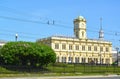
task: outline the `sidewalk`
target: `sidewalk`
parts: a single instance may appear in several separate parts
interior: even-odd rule
[[[114,77],[120,78],[120,76],[116,75],[111,75],[105,76],[99,75],[101,76],[52,76],[48,77],[50,76],[46,77],[45,76],[43,77],[18,77],[20,78],[16,77],[12,77],[8,78],[9,77],[5,78],[0,78],[1,79],[83,79],[84,78],[85,79],[94,78],[92,79],[96,78],[94,79],[100,78],[104,78],[102,77],[106,78],[113,77],[113,79],[114,79]]]

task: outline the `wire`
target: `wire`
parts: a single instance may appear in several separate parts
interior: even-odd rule
[[[6,8],[4,10],[6,9],[10,11],[8,12],[16,13],[21,15],[30,16],[31,17],[32,16],[38,18],[39,16],[39,20],[42,19],[47,20],[47,22],[36,21],[23,19],[15,18],[11,17],[1,16],[1,18],[14,20],[26,22],[37,23],[45,24],[52,25],[57,25],[55,26],[60,27],[69,28],[67,29],[72,28],[74,28],[64,24],[59,24],[55,23],[58,21],[54,20],[53,20],[49,18],[44,17],[44,18],[40,16],[33,15],[23,12],[17,10],[12,8],[7,7],[0,5],[0,7]],[[113,33],[109,32],[105,32],[105,34],[109,34],[111,35],[118,34],[116,35],[120,34],[120,32],[115,32]],[[95,30],[94,31],[88,29],[89,31],[94,32],[99,32]],[[52,23],[51,24],[51,22],[52,22]]]
[[[31,14],[19,11],[15,9],[8,7],[0,5],[0,7],[4,8],[4,11],[6,9],[10,12],[19,14],[20,15],[30,16],[31,18],[31,16],[34,17],[39,18],[39,20],[46,20],[46,22],[42,22],[40,23],[51,25],[55,25],[60,27],[69,28],[67,29],[72,28],[74,27],[70,27],[67,25],[59,23],[59,24],[56,22],[63,22],[61,21],[54,20],[52,19],[47,17],[43,17]],[[5,19],[6,18],[7,20],[7,18],[12,20],[16,20],[25,22],[38,23],[41,21],[35,21],[22,19],[10,17],[1,17]],[[118,35],[119,34],[120,36],[120,32],[116,32],[110,31],[109,32],[105,32],[105,34],[110,34],[110,35],[113,34],[111,35],[117,34]],[[95,29],[94,31],[96,31]],[[48,22],[49,22],[49,23],[48,24]],[[51,24],[51,22],[52,22],[52,23]],[[64,21],[64,23],[65,23],[65,22]],[[88,28],[88,30],[89,30],[89,29]],[[92,32],[93,32],[93,31],[92,30]],[[112,32],[113,33],[111,33],[111,32]]]
[[[17,18],[5,16],[0,16],[0,18],[12,20],[25,22],[36,23],[40,24],[44,24],[53,25],[49,23],[44,23],[39,21],[29,20]],[[74,28],[72,27],[66,26],[61,24],[54,24],[54,26],[66,28]],[[105,33],[105,34],[110,35],[115,35],[116,33],[120,33],[118,32],[116,32],[113,34],[114,33],[106,32]],[[91,30],[87,29],[88,30],[91,32],[97,32],[97,33],[99,32],[95,30]],[[36,35],[38,34],[33,34]],[[119,34],[117,34],[117,35],[118,35]]]
[[[35,21],[35,20],[22,19],[13,17],[5,16],[0,16],[0,18],[12,20],[24,22],[28,22],[32,23],[43,24],[53,25],[57,27],[61,27],[69,29],[73,28],[75,27],[71,27],[63,24],[57,24],[56,21],[53,20],[52,22],[48,20],[48,22]],[[108,31],[110,32],[105,32],[106,35],[116,35],[116,36],[120,35],[120,32],[112,32]],[[13,12],[21,14],[25,15],[23,14],[28,15],[28,14],[23,13],[19,12],[14,9],[9,8],[5,7],[8,9],[11,9],[12,11]],[[87,29],[89,32],[98,33],[98,31],[97,30],[93,30]],[[26,34],[30,34],[32,33],[28,33],[18,32],[21,33]],[[31,34],[34,35],[40,35],[38,34]],[[40,16],[40,18],[41,18],[41,17]],[[44,36],[44,35],[43,34],[43,36]]]
[[[45,24],[47,24],[39,21],[37,21],[29,20],[17,18],[5,16],[0,16],[0,18],[12,20],[25,22],[38,23]]]
[[[55,20],[47,17],[43,17],[36,15],[31,14],[24,12],[22,12],[12,8],[0,5],[0,7],[4,8],[5,11],[7,8],[8,12],[10,12],[15,13],[21,15],[32,17],[39,18],[39,20],[48,21],[52,21],[54,23],[52,24],[58,23],[62,23],[66,24],[66,22],[61,21],[59,20]],[[68,24],[69,23],[67,23],[67,24]]]

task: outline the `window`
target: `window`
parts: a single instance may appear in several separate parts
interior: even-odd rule
[[[106,48],[106,52],[109,52],[109,48],[107,46]]]
[[[97,51],[97,46],[94,46],[94,51]]]
[[[66,45],[64,44],[62,44],[62,49],[65,50],[66,49]]]
[[[79,25],[77,24],[79,23],[75,23],[75,28],[78,28]]]
[[[62,57],[62,62],[65,63],[66,61],[66,57]]]
[[[102,52],[103,51],[103,47],[100,47],[100,51]]]
[[[75,48],[77,50],[79,50],[79,45],[76,45]]]
[[[73,57],[68,57],[68,63],[72,63],[73,61]]]
[[[76,37],[79,37],[78,32],[77,30],[76,35]]]
[[[57,42],[55,45],[55,49],[59,49],[59,44]]]
[[[82,58],[82,63],[85,63],[86,62],[86,58]]]
[[[75,57],[75,63],[79,63],[79,57]]]
[[[71,44],[69,46],[69,50],[73,50],[71,49],[73,48]]]
[[[103,64],[104,63],[104,59],[102,58],[101,60],[101,64]]]
[[[97,65],[98,61],[98,58],[94,58],[94,61]]]
[[[85,46],[83,44],[82,48],[82,51],[85,51]]]
[[[91,51],[91,46],[88,46],[88,51]]]
[[[68,61],[71,61],[71,57],[68,57]]]
[[[84,32],[82,32],[82,37],[84,37]]]

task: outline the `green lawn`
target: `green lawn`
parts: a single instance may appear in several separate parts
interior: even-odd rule
[[[57,65],[53,66],[55,65],[51,66],[50,64],[47,68],[48,69],[52,72],[59,73],[120,73],[120,67],[116,66],[106,66],[108,65],[104,66],[102,66],[98,65],[100,66],[96,65],[88,65],[74,64],[66,64],[68,65],[64,64],[62,65],[55,66]]]
[[[24,76],[47,76],[45,75],[49,76],[53,76],[64,75],[98,75],[102,74],[100,75],[115,74],[120,74],[120,67],[116,66],[104,66],[90,65],[86,65],[82,64],[84,65],[78,64],[64,64],[58,63],[56,64],[49,64],[49,65],[44,67],[44,69],[31,67],[15,67],[17,66],[11,67],[11,66],[9,67],[8,65],[8,68],[2,67],[0,67],[0,77],[5,76],[21,76],[19,75]]]

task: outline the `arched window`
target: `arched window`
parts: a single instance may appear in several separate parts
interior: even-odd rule
[[[86,58],[82,58],[82,63],[85,63],[86,62]]]
[[[82,31],[82,37],[84,37],[84,31]]]
[[[68,57],[68,63],[73,63],[73,57]]]
[[[62,62],[65,63],[66,61],[66,57],[62,57]]]

